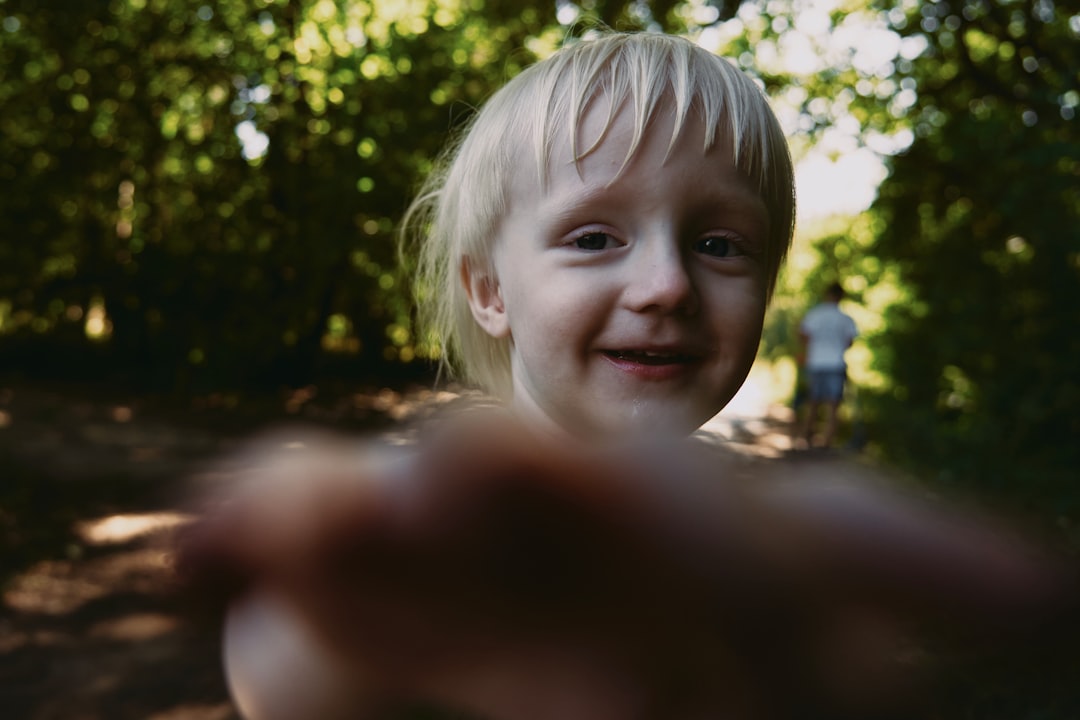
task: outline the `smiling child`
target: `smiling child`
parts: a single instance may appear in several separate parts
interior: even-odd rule
[[[768,297],[791,239],[794,208],[792,165],[782,132],[758,86],[730,63],[678,37],[648,34],[609,36],[572,45],[515,78],[484,106],[445,169],[434,174],[409,219],[422,231],[420,283],[436,296],[420,308],[464,376],[509,402],[519,416],[537,427],[593,440],[629,431],[687,435],[721,409],[740,387],[755,357]]]

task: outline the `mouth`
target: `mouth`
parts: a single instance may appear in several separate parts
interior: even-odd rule
[[[619,362],[655,366],[688,364],[696,361],[697,357],[689,354],[676,352],[662,351],[630,350],[604,350],[603,354],[610,358]]]

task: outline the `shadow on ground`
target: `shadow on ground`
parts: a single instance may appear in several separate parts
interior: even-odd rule
[[[0,387],[0,716],[7,720],[231,720],[239,717],[228,700],[219,655],[217,629],[194,622],[175,594],[169,534],[186,520],[189,477],[263,427],[283,424],[333,424],[337,427],[375,431],[403,418],[430,399],[430,393],[403,394],[379,389],[319,401],[317,390],[308,388],[257,400],[209,396],[179,408],[174,400],[108,398],[87,389]]]

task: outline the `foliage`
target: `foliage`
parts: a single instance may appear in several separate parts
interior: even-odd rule
[[[918,99],[909,112],[916,138],[908,150],[892,159],[890,177],[882,186],[874,211],[881,229],[870,252],[899,271],[911,299],[888,310],[877,366],[892,380],[892,391],[877,397],[877,432],[891,457],[933,471],[943,483],[963,483],[1075,517],[1080,507],[1080,491],[1075,484],[1080,428],[1080,244],[1080,140],[1075,117],[1080,56],[1068,51],[1080,33],[1080,17],[1048,3],[972,2],[912,4],[905,13],[891,13],[898,33],[925,39],[926,51],[913,61],[907,77],[916,82]]]
[[[0,4],[0,95],[5,111],[0,119],[0,238],[0,329],[7,363],[71,373],[74,351],[97,373],[108,363],[137,383],[161,387],[303,384],[334,356],[344,357],[358,375],[386,376],[414,360],[409,304],[394,254],[393,229],[416,184],[454,126],[497,85],[557,39],[554,5],[523,10],[514,3],[449,0],[378,1],[268,0],[201,3],[182,0],[117,0],[74,4],[65,0],[6,0]]]
[[[772,360],[794,353],[797,320],[830,280],[842,278],[863,336],[848,358],[877,449],[891,460],[917,469],[921,476],[1076,520],[1080,507],[1080,490],[1075,484],[1080,428],[1080,338],[1080,236],[1076,229],[1080,213],[1080,138],[1076,126],[1080,56],[1068,51],[1080,37],[1080,14],[1064,5],[1044,2],[964,0],[927,2],[883,0],[831,10],[778,1],[740,8],[735,20],[719,27],[721,50],[757,68],[797,133],[792,142],[796,158],[823,149],[838,158],[869,148],[885,157],[888,173],[871,208],[861,215],[803,223],[766,327],[763,351]],[[843,43],[859,26],[864,42]],[[799,68],[790,60],[802,51],[807,51]],[[786,31],[800,30],[798,42]]]

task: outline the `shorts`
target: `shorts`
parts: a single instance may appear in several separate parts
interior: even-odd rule
[[[808,399],[812,402],[838,402],[842,399],[846,378],[846,369],[812,370],[808,371]]]

